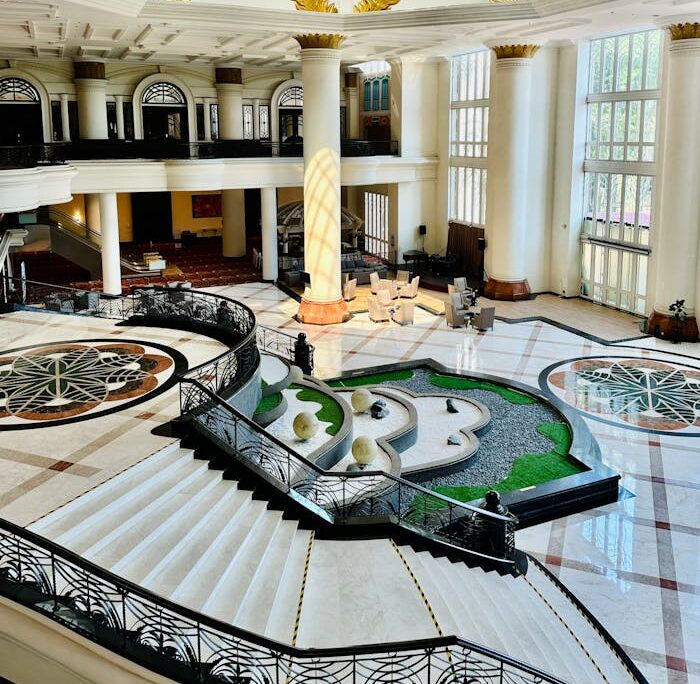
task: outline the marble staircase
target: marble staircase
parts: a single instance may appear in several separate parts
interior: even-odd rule
[[[310,649],[457,635],[522,660],[575,684],[621,684],[634,681],[614,654],[564,594],[532,563],[526,577],[503,576],[405,546],[398,547],[391,539],[348,540],[321,539],[232,479],[227,479],[207,461],[193,458],[193,451],[175,443],[35,522],[29,529],[77,553],[112,572],[177,603],[271,639]]]

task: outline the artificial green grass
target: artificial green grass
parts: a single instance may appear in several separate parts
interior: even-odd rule
[[[478,389],[493,392],[513,404],[521,405],[532,404],[537,400],[526,394],[501,385],[485,381],[469,378],[465,378],[435,374],[431,374],[429,379],[432,384],[442,388],[456,390],[471,390]]]
[[[434,489],[435,492],[462,502],[470,502],[484,497],[487,492],[492,489],[502,493],[517,490],[582,472],[586,469],[579,465],[568,456],[572,440],[570,430],[565,423],[542,423],[536,429],[553,442],[554,447],[546,453],[531,453],[522,455],[515,460],[510,476],[500,482],[488,485],[456,487],[439,487]],[[423,494],[414,499],[414,507],[417,513],[440,509],[446,503]]]
[[[265,413],[277,407],[282,401],[283,395],[279,392],[262,398],[257,407],[255,411],[256,415],[257,414]]]
[[[326,383],[332,387],[357,387],[365,385],[378,384],[390,381],[398,381],[411,379],[413,376],[413,371],[409,370],[398,370],[379,373],[362,376],[346,378],[341,380],[336,380]]]
[[[326,433],[330,435],[336,435],[342,426],[344,417],[343,411],[339,403],[334,399],[328,395],[316,389],[303,386],[296,384],[292,384],[289,389],[296,390],[301,390],[296,394],[297,399],[303,402],[316,402],[321,404],[321,408],[315,414],[319,421],[330,423],[326,428]]]

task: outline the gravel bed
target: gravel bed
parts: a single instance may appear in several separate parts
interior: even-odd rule
[[[427,481],[422,485],[429,489],[444,486],[469,486],[494,484],[508,477],[516,458],[526,453],[548,452],[554,444],[537,430],[538,425],[549,422],[561,422],[561,417],[547,406],[537,401],[532,404],[514,405],[495,393],[484,390],[446,390],[430,383],[429,377],[432,373],[425,370],[416,370],[410,380],[392,381],[382,384],[405,388],[418,394],[451,394],[470,398],[481,402],[488,407],[491,413],[491,422],[478,436],[481,445],[474,457],[469,460],[461,471]]]

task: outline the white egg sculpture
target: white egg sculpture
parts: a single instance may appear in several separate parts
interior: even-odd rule
[[[289,370],[289,377],[292,383],[298,383],[303,380],[303,371],[298,366],[292,365]]]
[[[378,447],[376,442],[373,438],[365,436],[359,436],[352,442],[352,454],[356,462],[361,466],[366,466],[372,463],[378,455]]]
[[[293,429],[295,434],[300,440],[305,441],[312,438],[318,431],[319,427],[319,422],[315,414],[311,412],[304,411],[296,415],[293,422]]]
[[[351,396],[351,403],[354,410],[360,414],[368,412],[374,402],[374,398],[371,392],[367,389],[363,388],[359,388],[354,391]]]

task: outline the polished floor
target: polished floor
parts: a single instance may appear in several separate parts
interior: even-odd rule
[[[512,320],[498,320],[493,331],[484,333],[448,328],[443,317],[418,309],[414,327],[371,323],[363,312],[342,326],[301,326],[292,319],[298,305],[270,285],[256,283],[213,289],[251,305],[262,324],[294,332],[303,328],[316,346],[316,373],[329,378],[344,370],[382,365],[410,359],[432,358],[452,368],[499,375],[556,393],[579,409],[600,444],[605,463],[621,474],[626,495],[618,503],[521,531],[516,538],[518,546],[541,557],[627,650],[652,683],[700,682],[700,472],[693,461],[700,456],[700,433],[688,411],[688,395],[694,411],[692,377],[700,366],[698,345],[673,345],[648,338],[614,344],[614,340],[634,337],[635,319],[577,300],[561,300],[549,296],[521,304],[497,304],[497,313]],[[177,413],[177,392],[174,387],[140,405],[75,424],[0,432],[0,515],[25,524],[154,452],[169,440],[151,435],[151,428]],[[606,357],[597,364],[682,375],[685,383],[683,428],[675,421],[652,424],[627,415],[607,416],[576,403],[580,393],[564,396],[571,385],[558,386],[562,372],[585,386],[588,380],[573,363],[586,357]],[[219,344],[189,333],[132,327],[114,327],[110,322],[58,316],[49,324],[42,315],[23,312],[1,316],[2,352],[28,345],[111,337],[155,343],[180,351],[192,365],[218,353]],[[512,321],[538,316],[583,330],[583,335],[541,320]],[[624,391],[639,391],[627,382]]]

